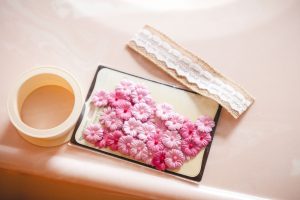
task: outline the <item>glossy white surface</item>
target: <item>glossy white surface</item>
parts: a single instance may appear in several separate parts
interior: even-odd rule
[[[299,58],[300,46],[300,2],[296,0],[278,1],[255,0],[251,1],[220,0],[216,1],[189,1],[166,1],[162,3],[157,1],[137,2],[129,0],[119,1],[66,1],[61,0],[45,1],[24,1],[8,0],[0,2],[0,22],[1,26],[0,39],[0,95],[0,167],[64,180],[153,198],[206,199],[248,199],[254,196],[281,199],[300,199],[300,175],[299,123],[300,101],[300,62]],[[135,165],[88,152],[65,145],[54,148],[43,148],[34,146],[22,139],[9,121],[5,106],[8,93],[19,75],[34,66],[60,66],[72,72],[79,80],[85,95],[98,64],[103,64],[153,79],[174,83],[177,83],[153,66],[143,58],[125,48],[125,43],[145,24],[149,24],[168,35],[180,44],[202,58],[217,69],[246,88],[256,99],[254,105],[238,120],[233,119],[228,113],[222,112],[219,124],[206,167],[202,183],[196,185],[144,169]]]

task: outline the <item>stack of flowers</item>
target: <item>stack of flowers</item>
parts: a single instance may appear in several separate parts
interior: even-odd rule
[[[117,151],[124,155],[128,156],[135,160],[140,161],[153,166],[158,170],[175,169],[179,168],[188,160],[194,157],[204,148],[208,145],[211,140],[211,134],[212,129],[215,125],[214,121],[208,116],[202,116],[193,122],[174,111],[171,105],[164,103],[160,104],[156,104],[150,95],[148,90],[142,85],[128,80],[122,80],[113,92],[98,91],[92,97],[92,102],[94,106],[104,108],[100,115],[99,123],[88,125],[84,131],[83,136],[85,140],[99,148],[109,148],[114,151]]]

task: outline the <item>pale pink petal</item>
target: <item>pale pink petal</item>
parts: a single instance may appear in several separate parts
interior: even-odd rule
[[[134,117],[138,120],[144,121],[148,119],[151,115],[153,112],[152,110],[147,104],[143,103],[138,103],[134,105],[132,109],[132,113]]]
[[[90,143],[94,144],[99,141],[102,140],[103,136],[103,131],[102,127],[98,124],[93,124],[89,125],[83,132],[83,135],[84,139]]]
[[[104,91],[101,90],[101,91],[96,92],[92,97],[92,102],[95,106],[99,107],[106,106],[108,103],[108,94]]]
[[[181,142],[181,137],[178,133],[177,131],[167,131],[161,136],[161,140],[164,145],[169,148],[176,148],[180,146]]]
[[[148,150],[144,142],[140,140],[133,140],[131,144],[130,157],[131,155],[134,159],[138,160],[142,160],[142,158],[146,157],[148,153]]]
[[[166,153],[165,164],[166,162],[167,167],[171,169],[175,169],[181,167],[183,164],[185,160],[184,154],[180,150],[176,149],[172,149]]]
[[[127,155],[131,154],[130,153],[131,148],[131,144],[133,140],[133,137],[129,135],[125,136],[120,137],[119,141],[118,142],[118,151],[119,151],[124,154]]]
[[[202,116],[198,118],[195,123],[199,131],[208,133],[212,131],[212,129],[215,125],[215,123],[211,117],[207,116]]]
[[[139,120],[137,120],[134,118],[130,118],[129,120],[124,122],[123,127],[123,131],[124,129],[125,134],[130,135],[134,137],[135,136],[140,132],[142,124]]]
[[[166,127],[170,130],[172,131],[177,130],[178,130],[183,126],[184,118],[178,114],[174,113],[175,114],[172,114],[170,118],[165,122]]]

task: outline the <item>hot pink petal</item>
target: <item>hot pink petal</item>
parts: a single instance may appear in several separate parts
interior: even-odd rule
[[[166,153],[165,164],[166,162],[167,167],[171,169],[175,169],[181,167],[183,164],[185,159],[184,155],[181,150],[176,149],[172,149]]]
[[[119,141],[118,142],[118,151],[119,151],[124,154],[127,155],[131,154],[130,153],[131,148],[131,144],[133,140],[133,137],[129,135],[125,136],[120,137]]]
[[[184,139],[181,143],[181,149],[183,153],[187,156],[189,156],[193,157],[197,155],[200,151],[202,148],[197,141],[198,140],[196,140],[192,137]]]
[[[90,125],[84,130],[83,135],[84,139],[90,143],[94,144],[99,141],[102,140],[103,136],[103,131],[102,127],[98,124],[92,124]]]
[[[202,116],[198,118],[195,123],[199,131],[208,133],[212,131],[212,129],[215,125],[215,123],[211,117],[207,116]]]
[[[181,142],[181,138],[177,131],[167,131],[161,136],[161,140],[164,145],[169,148],[176,148],[180,146]]]
[[[124,134],[121,131],[117,130],[114,131],[109,133],[108,134],[106,142],[106,144],[109,148],[110,146],[110,149],[115,151],[118,150],[118,144],[119,138]]]
[[[162,171],[166,169],[165,158],[165,152],[161,151],[157,152],[153,155],[152,164],[156,169],[161,170],[162,170]]]
[[[180,131],[179,131],[182,137],[183,138],[187,138],[192,136],[192,135],[197,133],[197,130],[195,124],[189,121],[186,121],[181,128]]]
[[[202,147],[205,147],[210,143],[211,139],[211,135],[208,133],[204,132],[200,132],[197,136],[199,137],[195,137],[194,135],[194,140],[196,143]]]

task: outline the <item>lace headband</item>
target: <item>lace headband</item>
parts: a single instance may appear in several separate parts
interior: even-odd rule
[[[146,25],[145,27],[136,34],[128,44],[129,47],[151,61],[157,66],[187,87],[198,93],[214,100],[224,107],[234,118],[237,118],[253,104],[254,100],[244,89],[218,72],[202,60],[177,44],[165,35],[151,27]]]

